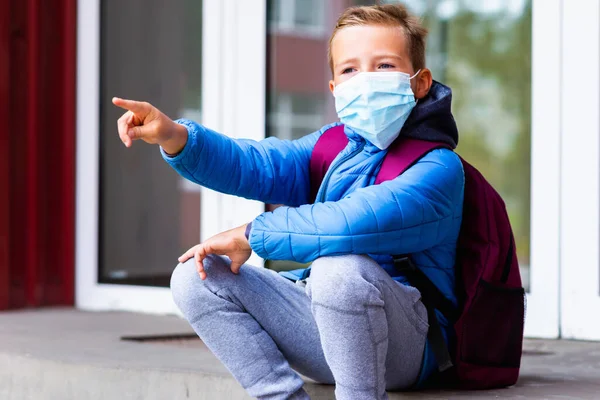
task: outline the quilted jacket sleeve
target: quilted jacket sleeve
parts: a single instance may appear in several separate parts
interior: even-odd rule
[[[321,256],[344,254],[401,254],[418,252],[430,248],[443,241],[452,229],[454,218],[461,218],[464,181],[462,165],[457,155],[448,150],[434,150],[399,177],[391,181],[357,190],[339,201],[304,205],[297,208],[282,207],[272,212],[261,214],[253,223],[249,238],[252,249],[260,256],[267,259],[309,262]]]
[[[261,201],[266,203],[296,206],[309,202],[310,191],[309,170],[310,159],[313,147],[320,136],[329,126],[295,141],[289,141],[270,138],[260,141],[230,138],[189,120],[177,120],[188,129],[188,140],[182,152],[172,158],[161,149],[163,157],[181,176],[202,186],[224,193]]]

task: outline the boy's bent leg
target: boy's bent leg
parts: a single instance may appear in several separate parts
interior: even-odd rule
[[[299,375],[290,368],[290,364],[298,371],[318,381],[332,383],[333,379],[322,352],[318,331],[310,310],[310,301],[301,288],[270,270],[244,265],[237,276],[230,271],[228,260],[210,255],[204,262],[207,279],[203,281],[198,276],[193,259],[177,266],[171,278],[171,287],[174,300],[193,328],[207,346],[225,365],[251,396],[261,399],[303,399],[308,397],[302,388],[303,382]]]
[[[307,291],[312,300],[312,308],[320,333],[325,356],[336,380],[336,398],[357,400],[366,399],[387,399],[386,390],[407,388],[416,382],[421,366],[428,326],[426,319],[427,312],[420,300],[420,293],[416,289],[398,284],[370,257],[349,255],[336,257],[325,257],[317,260],[313,265]]]

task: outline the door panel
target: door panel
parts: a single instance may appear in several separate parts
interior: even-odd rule
[[[563,18],[562,100],[562,127],[561,231],[561,323],[562,335],[566,338],[588,340],[600,340],[600,259],[599,253],[600,241],[600,165],[600,116],[600,6],[598,2],[562,2]],[[581,71],[580,78],[576,72]]]
[[[428,28],[427,61],[435,79],[449,85],[453,90],[453,112],[459,126],[460,142],[457,151],[484,174],[505,199],[515,235],[524,284],[528,291],[529,309],[526,332],[531,336],[554,337],[558,336],[558,280],[559,96],[558,87],[546,83],[559,81],[560,50],[557,44],[560,37],[559,0],[545,1],[542,8],[540,0],[474,2],[403,0],[404,4],[421,17]],[[329,36],[339,14],[348,6],[376,4],[368,0],[341,0],[314,3],[301,0],[268,0],[268,30],[267,135],[286,139],[297,139],[337,119],[332,96],[328,89],[328,80],[332,77],[326,59]],[[290,262],[268,262],[269,267],[276,269],[292,269],[300,266]]]

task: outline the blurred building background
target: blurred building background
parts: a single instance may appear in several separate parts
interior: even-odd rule
[[[0,121],[2,125],[0,155],[0,309],[66,304],[93,309],[172,310],[167,285],[178,255],[220,227],[248,221],[258,208],[210,193],[182,179],[163,162],[155,146],[138,145],[126,150],[116,136],[116,121],[122,112],[109,103],[113,96],[147,100],[172,117],[192,118],[233,137],[297,139],[337,119],[328,85],[327,44],[338,15],[348,6],[376,3],[368,0],[65,0],[52,2],[0,0]],[[578,309],[589,300],[572,300],[582,280],[596,285],[585,294],[600,311],[598,217],[600,202],[594,193],[600,168],[584,173],[594,184],[565,191],[577,181],[575,144],[598,136],[597,122],[580,138],[566,135],[565,121],[578,120],[562,88],[570,86],[565,68],[571,64],[570,43],[583,32],[594,50],[576,54],[592,61],[598,54],[598,32],[584,31],[598,25],[600,16],[578,17],[571,6],[557,0],[403,0],[429,29],[427,63],[435,78],[454,90],[453,111],[461,133],[458,153],[480,169],[503,196],[514,228],[520,262],[529,298],[528,335],[550,337],[569,331],[573,337],[600,338],[600,326],[592,325],[581,333],[575,322],[563,327],[567,310]],[[585,63],[593,81],[585,87],[592,113],[584,121],[598,120],[598,64]],[[576,219],[566,204],[577,204],[578,197],[590,200],[578,210],[588,216],[587,225],[574,227],[562,222]],[[294,263],[268,262],[270,268],[293,268]],[[591,15],[598,6],[588,3]],[[589,241],[574,240],[579,233]],[[580,271],[564,262],[568,258]]]

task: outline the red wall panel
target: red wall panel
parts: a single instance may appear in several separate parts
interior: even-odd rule
[[[8,307],[9,303],[9,276],[8,272],[9,256],[9,165],[8,156],[9,158],[9,129],[8,124],[10,111],[9,107],[10,101],[9,80],[10,50],[9,52],[10,23],[9,16],[10,8],[9,0],[0,0],[0,309],[4,309]]]
[[[0,205],[0,232],[7,233],[0,243],[0,309],[73,304],[74,282],[74,181],[75,104],[75,47],[76,27],[75,0],[63,0],[52,2],[37,0],[0,0],[4,18],[8,17],[10,29],[0,37],[2,48],[8,48],[8,71],[7,88],[0,92],[0,98],[8,98],[7,117],[2,128],[3,151],[7,154],[0,166],[0,177],[7,176],[6,190]],[[2,242],[7,242],[7,256],[2,254]],[[3,224],[2,215],[8,215],[8,222]]]

